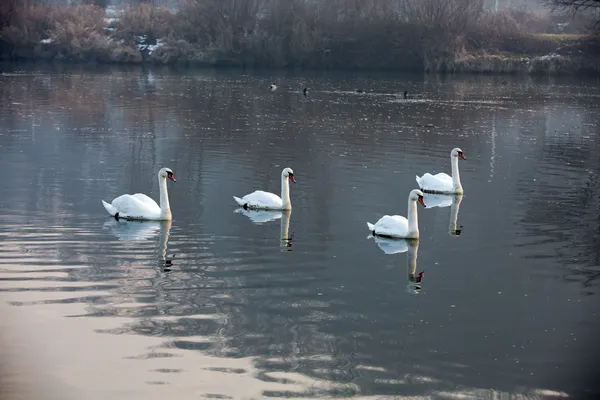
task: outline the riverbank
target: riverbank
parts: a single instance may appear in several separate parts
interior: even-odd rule
[[[220,15],[223,10],[206,9],[192,2],[179,12],[145,5],[120,10],[106,9],[88,5],[68,6],[49,6],[39,5],[15,10],[10,26],[5,27],[0,38],[0,60],[35,60],[98,63],[249,67],[358,70],[388,70],[408,72],[567,75],[600,75],[600,40],[590,36],[574,34],[547,34],[531,33],[511,14],[463,10],[468,19],[453,21],[449,15],[442,28],[430,29],[424,20],[416,15],[414,21],[406,22],[383,11],[369,15],[339,21],[308,8],[301,13],[296,9],[277,10],[277,15],[271,14],[258,18],[256,9],[233,13],[234,21]],[[291,18],[293,23],[291,29],[280,23]],[[527,27],[536,25],[529,21]],[[537,30],[548,30],[547,26]]]

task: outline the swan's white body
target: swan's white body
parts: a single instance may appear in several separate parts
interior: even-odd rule
[[[379,236],[392,238],[411,239],[415,239],[419,238],[419,234],[417,208],[416,201],[418,200],[424,207],[423,194],[419,189],[413,189],[408,196],[408,219],[402,216],[394,215],[385,215],[374,224],[367,222],[368,229],[371,231],[374,236]]]
[[[145,194],[137,193],[132,195],[126,194],[120,196],[114,199],[110,204],[102,200],[102,204],[108,213],[117,219],[134,220],[171,220],[172,218],[169,201],[166,182],[167,177],[175,182],[172,171],[168,168],[163,168],[158,172],[158,177],[160,193],[160,206],[152,199]]]
[[[425,173],[422,177],[416,176],[416,180],[421,190],[425,192],[435,193],[458,194],[463,194],[463,188],[460,179],[458,164],[458,158],[466,159],[463,154],[462,150],[459,148],[454,148],[451,152],[451,159],[452,177],[445,173],[440,173],[433,175],[429,173]]]
[[[295,183],[294,174],[292,168],[285,168],[281,174],[281,197],[269,192],[258,190],[252,193],[248,194],[241,198],[233,196],[234,200],[242,207],[246,209],[275,210],[291,210],[291,203],[289,191],[289,180]]]

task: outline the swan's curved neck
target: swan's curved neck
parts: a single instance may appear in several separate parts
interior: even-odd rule
[[[458,157],[452,156],[451,157],[451,164],[452,172],[453,188],[457,191],[462,191],[462,187],[460,179],[459,169],[458,162],[459,162]]]
[[[282,208],[285,210],[290,210],[291,208],[291,203],[289,189],[289,179],[285,176],[281,175],[281,190]]]
[[[407,214],[408,218],[408,231],[409,237],[416,238],[419,236],[418,220],[417,205],[416,200],[414,200],[409,197],[408,204],[408,210]]]
[[[170,216],[171,214],[169,199],[167,189],[167,185],[166,178],[159,175],[158,177],[160,194],[160,202],[161,216],[163,217]]]

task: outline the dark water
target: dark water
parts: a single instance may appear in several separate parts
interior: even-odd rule
[[[344,397],[497,398],[511,394],[530,398],[591,396],[599,328],[597,306],[600,293],[600,88],[599,82],[516,78],[503,85],[500,78],[467,77],[448,79],[366,74],[304,74],[122,69],[17,70],[0,78],[0,166],[4,176],[0,202],[0,287],[3,300],[15,308],[31,338],[46,353],[55,379],[87,392],[88,398],[189,398]],[[365,226],[385,214],[405,215],[408,192],[416,186],[415,175],[450,171],[449,152],[460,146],[468,159],[459,163],[465,195],[450,207],[419,208],[419,245],[376,243]],[[157,171],[164,166],[172,168],[178,181],[169,185],[173,223],[130,223],[113,221],[100,204],[123,193],[143,192],[158,200]],[[291,186],[292,213],[261,224],[236,211],[233,198],[261,188],[279,194],[281,169],[292,166],[298,184]],[[406,90],[415,96],[407,100],[392,95]],[[274,94],[267,89],[272,81],[281,86]],[[425,271],[420,285],[410,276]],[[309,87],[308,97],[294,91]]]

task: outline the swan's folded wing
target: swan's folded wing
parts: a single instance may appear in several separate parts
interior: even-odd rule
[[[437,174],[432,176],[432,179],[434,179],[439,182],[445,184],[452,184],[452,177],[445,173],[439,173]]]
[[[401,236],[405,235],[408,231],[408,220],[404,217],[396,215],[390,216],[385,214],[377,223],[375,232],[380,235]]]
[[[131,196],[146,205],[151,209],[155,209],[160,210],[160,207],[153,199],[146,195],[141,193],[137,193]]]
[[[149,203],[141,201],[139,198],[134,195],[125,194],[118,197],[113,200],[112,204],[119,212],[120,216],[125,217],[138,217],[143,215],[147,215],[148,212],[156,212],[156,207],[158,206],[153,207],[149,205]],[[158,212],[160,213],[160,208],[158,208]]]
[[[423,188],[445,188],[449,186],[452,187],[453,184],[452,177],[444,173],[439,173],[435,175],[429,173],[425,173],[421,178],[418,183]]]
[[[249,205],[257,207],[281,207],[282,201],[280,197],[272,193],[259,190],[247,195],[243,199],[247,201]]]

